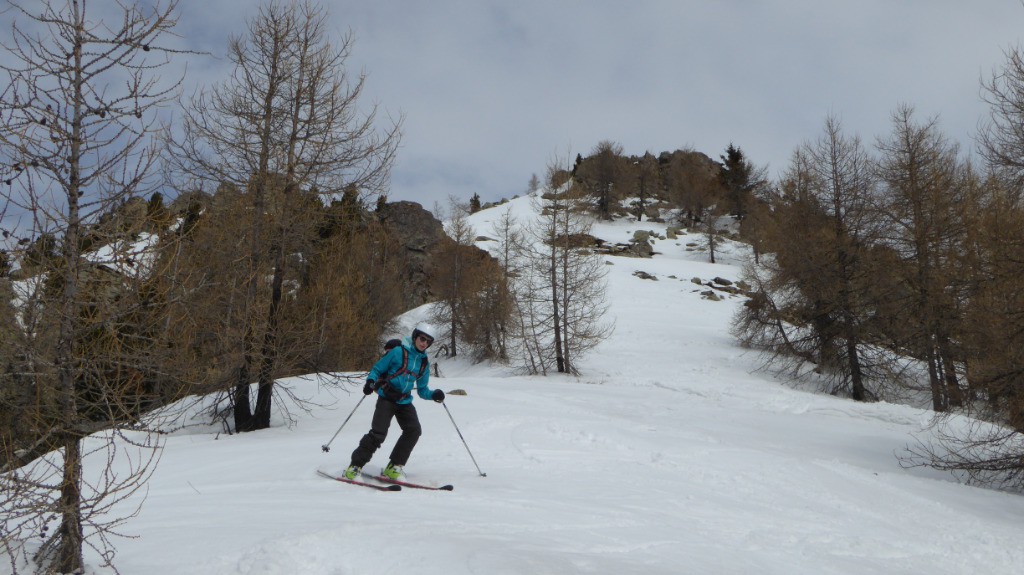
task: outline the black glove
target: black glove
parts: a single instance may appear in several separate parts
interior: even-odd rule
[[[445,396],[444,392],[439,389],[433,391],[433,393],[431,397],[434,402],[443,403]]]
[[[363,393],[368,396],[374,392],[378,387],[376,382],[372,379],[368,379],[365,384],[363,388]]]

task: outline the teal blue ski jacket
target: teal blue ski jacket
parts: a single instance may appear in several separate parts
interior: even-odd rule
[[[414,388],[421,399],[428,400],[432,399],[433,390],[428,387],[430,373],[428,356],[416,349],[411,337],[407,337],[402,340],[402,344],[390,350],[373,365],[366,379],[382,383],[376,394],[401,404],[408,404],[412,402],[412,392]],[[398,394],[402,396],[398,399],[394,399]],[[387,389],[389,384],[393,390]]]

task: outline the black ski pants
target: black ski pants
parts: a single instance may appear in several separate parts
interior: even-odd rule
[[[390,462],[396,465],[405,465],[422,432],[416,409],[412,403],[406,404],[398,404],[382,397],[378,397],[371,423],[371,430],[363,436],[351,457],[351,464],[358,467],[362,467],[366,465],[385,440],[392,418],[396,420],[402,432],[391,453]]]

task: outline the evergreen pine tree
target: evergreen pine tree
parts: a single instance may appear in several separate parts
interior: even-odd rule
[[[742,219],[748,212],[753,194],[753,168],[751,164],[746,158],[741,149],[730,143],[725,154],[721,158],[724,164],[719,177],[725,189],[729,212],[738,219]]]

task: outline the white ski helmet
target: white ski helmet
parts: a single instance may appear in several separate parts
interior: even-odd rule
[[[432,325],[420,323],[413,330],[412,335],[412,339],[414,343],[417,338],[421,336],[428,338],[428,347],[435,341],[435,331]]]

